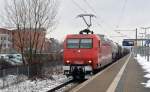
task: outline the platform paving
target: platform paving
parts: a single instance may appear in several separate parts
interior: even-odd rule
[[[86,81],[69,92],[150,92],[150,90],[149,88],[145,88],[144,85],[140,84],[147,81],[147,79],[143,77],[144,75],[144,73],[141,67],[135,59],[134,60],[133,54],[129,55],[128,55],[122,58],[115,63],[108,67],[104,70],[97,74],[87,81]],[[114,82],[114,80],[122,68],[125,64],[127,62],[127,64],[117,84],[116,82],[116,87],[113,88],[116,90],[108,91],[108,90],[110,87]],[[128,58],[128,63],[127,60]]]

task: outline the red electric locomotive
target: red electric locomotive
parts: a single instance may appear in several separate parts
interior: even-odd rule
[[[81,34],[83,33],[77,34],[71,34],[66,36],[64,43],[64,65],[63,70],[64,68],[64,74],[68,76],[70,75],[74,77],[75,78],[85,78],[86,75],[92,74],[98,69],[106,65],[111,62],[112,62],[112,45],[110,40],[106,39],[105,39],[104,35],[100,35],[94,34],[93,33],[92,31],[91,34]],[[87,29],[83,31],[89,32],[91,32]]]
[[[88,29],[92,26],[91,19],[92,17],[96,17],[92,14],[81,14],[77,17],[81,17],[84,21],[87,26],[87,28],[79,32],[81,33],[77,34],[70,34],[66,36],[64,43],[64,51],[63,55],[64,59],[64,64],[63,68],[64,70],[64,74],[68,76],[70,75],[74,77],[76,79],[81,79],[85,78],[86,75],[90,75],[94,73],[100,68],[108,64],[117,59],[118,59],[121,53],[120,52],[121,47],[119,45],[110,40],[105,38],[104,35],[93,34],[93,31],[91,31]],[[90,21],[88,22],[87,23],[86,19],[88,16]],[[120,49],[118,48],[120,47]]]

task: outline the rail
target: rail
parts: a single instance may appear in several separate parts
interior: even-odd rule
[[[59,89],[75,81],[72,79],[64,83],[57,86],[58,87],[53,88],[46,92],[54,92]]]

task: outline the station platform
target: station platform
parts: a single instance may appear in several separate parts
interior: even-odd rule
[[[150,90],[149,88],[145,88],[143,84],[140,84],[147,81],[147,79],[143,77],[145,73],[134,57],[132,53],[130,53],[130,54],[122,58],[116,62],[109,66],[107,68],[95,75],[91,78],[83,83],[79,85],[69,92],[150,92]]]

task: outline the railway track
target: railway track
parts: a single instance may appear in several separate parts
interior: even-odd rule
[[[68,92],[70,90],[75,86],[76,86],[81,83],[85,81],[85,80],[80,81],[76,81],[72,79],[69,79],[68,81],[53,88],[46,92],[54,92],[72,83],[76,84],[74,85],[70,88],[66,90],[65,88],[64,92]],[[110,64],[104,67],[100,70],[99,71],[99,72],[104,69],[108,66],[110,65]]]
[[[54,92],[72,83],[74,83],[76,84],[71,87],[71,88],[67,89],[67,91],[66,90],[63,92],[67,92],[71,89],[72,89],[72,87],[76,86],[81,83],[85,81],[86,80],[78,81],[78,82],[72,79],[69,79],[68,81],[62,84],[61,84],[54,88],[49,90],[49,91],[46,92]],[[116,61],[112,62],[109,64],[101,68],[97,71],[97,73],[105,69],[109,66],[114,63],[116,63],[117,59]],[[119,59],[118,58],[118,60],[119,60]]]
[[[54,92],[60,89],[61,88],[62,88],[69,84],[75,82],[73,81],[75,80],[71,79],[66,82],[57,86],[58,87],[53,88],[46,92]]]
[[[76,86],[85,81],[85,80],[73,80],[73,79],[68,80],[68,81],[62,84],[59,85],[54,88],[50,89],[49,91],[46,92],[55,92],[55,91],[59,91],[60,92],[59,90],[62,89],[63,87],[67,87],[67,88],[65,88],[63,89],[63,92],[67,92]],[[71,84],[71,86],[68,86],[69,85]],[[68,86],[68,87],[67,86]]]

